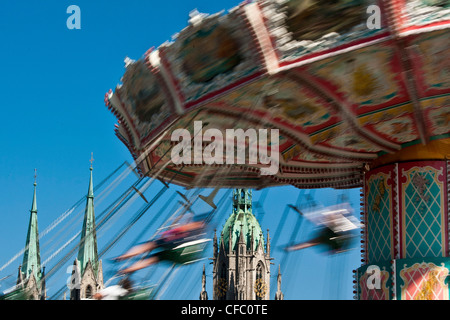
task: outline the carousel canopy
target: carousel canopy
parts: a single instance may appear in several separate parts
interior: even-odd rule
[[[207,186],[260,188],[270,186],[289,184],[302,188],[349,188],[361,186],[364,171],[384,159],[392,159],[403,151],[419,157],[418,146],[433,146],[428,152],[438,152],[432,157],[444,157],[449,155],[450,83],[450,2],[440,0],[336,0],[262,0],[246,2],[228,11],[210,15],[192,11],[187,27],[156,49],[151,49],[139,60],[126,59],[126,69],[120,84],[104,96],[107,106],[117,117],[116,134],[138,162],[141,173],[188,187]],[[279,149],[278,169],[275,174],[260,174],[264,164],[237,163],[192,163],[175,164],[170,156],[174,146],[171,134],[177,129],[186,129],[195,137],[194,124],[201,122],[203,132],[209,129],[279,129],[278,139],[268,138],[267,146]]]

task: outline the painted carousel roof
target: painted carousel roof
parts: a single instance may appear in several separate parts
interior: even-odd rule
[[[361,186],[363,171],[381,156],[392,154],[410,146],[425,145],[438,140],[448,145],[450,126],[450,2],[445,0],[391,0],[387,1],[343,0],[263,0],[246,2],[228,11],[210,15],[193,12],[187,27],[174,36],[172,41],[150,50],[138,61],[126,59],[126,70],[118,86],[106,94],[105,103],[117,117],[116,134],[138,162],[141,173],[188,187],[200,186],[245,187],[260,188],[288,183],[301,188],[349,188]],[[171,133],[177,128],[185,128],[194,133],[193,121],[202,121],[204,130],[215,128],[222,130],[232,128],[279,129],[279,169],[276,175],[260,175],[260,166],[247,164],[175,165],[170,161]],[[380,25],[376,26],[377,9],[380,9]]]

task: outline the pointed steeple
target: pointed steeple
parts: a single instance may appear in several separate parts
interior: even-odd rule
[[[233,253],[232,252],[232,228],[230,225],[228,228],[229,235],[228,239],[229,243],[228,242],[229,254]]]
[[[86,267],[90,261],[94,271],[97,276],[98,268],[98,255],[97,250],[96,229],[95,222],[94,203],[93,180],[93,171],[92,164],[91,162],[90,173],[90,178],[87,196],[84,219],[83,224],[81,236],[81,241],[79,250],[78,254],[78,258],[81,276],[83,274]]]
[[[254,244],[254,228],[256,227],[252,226],[251,235],[251,240],[250,242],[251,246],[250,250],[251,248],[251,252],[254,252],[255,251]]]
[[[30,274],[34,274],[36,281],[39,281],[41,276],[41,267],[40,258],[39,239],[38,228],[37,213],[36,182],[36,174],[35,172],[34,190],[32,204],[30,212],[30,216],[28,229],[23,260],[21,271],[23,275],[24,280],[29,278]]]
[[[280,266],[279,264],[277,279],[277,291],[275,295],[275,300],[284,300],[284,295],[281,290],[281,277]]]
[[[246,244],[245,237],[243,229],[243,224],[241,224],[240,227],[240,231],[238,243],[242,245],[245,245]]]
[[[218,250],[217,238],[216,229],[214,229],[213,247],[213,259],[216,259],[217,258]]]
[[[200,300],[208,300],[208,297],[206,289],[206,280],[205,265],[203,265],[202,282],[202,290],[200,294]]]
[[[21,264],[18,269],[18,276],[16,284],[19,286],[24,287],[24,283],[23,274],[21,270],[22,268]]]
[[[30,212],[32,213],[36,213],[37,215],[37,205],[36,188],[37,185],[36,180],[36,172],[35,174],[35,180],[33,186],[34,184],[34,191],[33,195],[32,206]]]

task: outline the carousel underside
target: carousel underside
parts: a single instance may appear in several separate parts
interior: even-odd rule
[[[229,11],[211,15],[192,13],[187,27],[157,49],[151,49],[139,60],[126,59],[126,71],[118,86],[106,94],[105,103],[117,117],[116,134],[128,148],[138,164],[141,173],[188,187],[212,186],[261,188],[278,185],[293,185],[300,188],[353,188],[362,186],[364,172],[391,160],[400,161],[408,154],[408,160],[433,159],[447,159],[450,147],[450,1],[420,0],[363,1],[359,0],[321,1],[270,0],[266,1],[248,1]],[[171,136],[175,129],[187,129],[194,136],[194,121],[202,121],[202,133],[209,129],[279,129],[279,137],[267,145],[279,149],[279,171],[272,175],[261,175],[262,164],[250,164],[248,152],[244,163],[174,164],[170,156],[174,145]],[[376,26],[378,16],[381,26]]]

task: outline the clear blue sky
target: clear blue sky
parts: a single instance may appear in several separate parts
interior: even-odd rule
[[[186,26],[189,12],[196,8],[201,12],[213,13],[236,6],[240,1],[213,1],[195,0],[153,1],[131,0],[126,1],[84,0],[23,1],[1,0],[0,38],[3,46],[0,52],[1,69],[0,86],[2,121],[0,128],[0,267],[24,247],[32,198],[34,169],[38,171],[38,211],[39,231],[43,230],[87,193],[90,154],[94,153],[94,178],[97,183],[125,161],[132,162],[132,158],[123,144],[114,135],[115,118],[104,105],[104,94],[110,89],[114,89],[124,72],[124,57],[138,59],[152,46],[157,47]],[[327,257],[314,248],[300,253],[293,253],[287,261],[283,277],[283,289],[287,299],[352,299],[351,271],[360,265],[359,250],[354,250],[342,257]],[[261,223],[263,230],[269,228],[273,236],[286,203],[295,203],[299,190],[291,187],[270,189],[264,208],[266,216]],[[198,263],[174,276],[173,284],[188,279],[189,289],[181,287],[166,292],[163,299],[197,299],[201,288],[201,268],[202,264]],[[81,8],[81,30],[70,30],[66,28],[67,7],[74,4]],[[316,199],[333,205],[339,192],[327,190],[316,191]],[[22,256],[0,273],[0,278],[13,273],[14,282]],[[274,275],[283,256],[280,249],[272,249],[275,259],[272,271]],[[212,297],[211,265],[207,265],[208,294]],[[351,190],[349,194],[354,205],[358,205],[359,190]],[[149,199],[161,187],[154,185],[147,192]],[[114,256],[113,252],[105,257],[104,266],[106,272],[112,265],[105,260]],[[41,261],[47,258],[43,252],[47,252],[44,240],[41,244]],[[107,231],[114,233],[119,221]],[[261,191],[253,193],[255,201],[261,195]],[[99,251],[102,246],[103,237],[99,236]],[[288,228],[282,235],[290,236]],[[232,213],[230,202],[227,214]],[[303,230],[307,233],[311,230],[310,226]],[[0,290],[6,289],[3,282]],[[64,283],[64,275],[59,278]],[[125,239],[122,248],[127,246]]]

